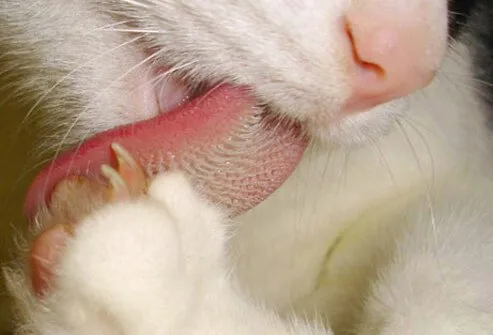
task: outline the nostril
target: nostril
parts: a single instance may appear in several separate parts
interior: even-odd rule
[[[368,109],[382,103],[407,95],[424,86],[431,80],[433,72],[426,68],[426,63],[416,50],[414,41],[406,39],[408,31],[405,27],[402,32],[394,25],[384,22],[369,20],[358,12],[358,16],[346,17],[344,21],[344,28],[350,47],[349,53],[352,58],[349,73],[351,91],[346,104],[346,109],[354,111]]]
[[[361,55],[354,35],[352,25],[348,19],[344,19],[344,31],[347,36],[350,43],[353,60],[355,64],[361,69],[365,71],[372,72],[375,76],[379,78],[383,80],[386,74],[384,68],[378,64],[364,59],[364,55]]]
[[[347,110],[367,110],[379,104],[408,95],[428,85],[433,78],[443,58],[446,48],[446,34],[441,30],[432,29],[427,20],[420,19],[417,14],[423,14],[423,9],[416,7],[414,2],[379,0],[370,0],[366,1],[355,1],[354,5],[350,6],[341,18],[343,37],[347,43],[344,50],[346,57],[348,87]]]

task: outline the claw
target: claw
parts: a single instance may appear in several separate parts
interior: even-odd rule
[[[117,171],[113,168],[107,165],[101,165],[101,171],[102,175],[108,180],[110,184],[110,188],[108,189],[109,197],[109,201],[127,200],[130,196],[130,191],[122,175]]]
[[[30,274],[33,290],[40,299],[48,286],[54,273],[53,269],[56,265],[67,239],[74,235],[77,222],[109,202],[122,201],[144,194],[147,188],[147,177],[143,169],[123,147],[113,142],[111,150],[116,159],[116,166],[101,165],[101,173],[108,183],[82,176],[71,176],[58,183],[53,191],[49,208],[44,208],[38,213],[37,218],[41,231],[32,241],[30,250],[29,259]]]
[[[135,196],[143,193],[147,186],[147,179],[146,175],[144,171],[141,167],[128,152],[120,145],[116,143],[112,143],[111,148],[113,153],[116,158],[117,164],[116,171],[127,186],[128,191],[131,196]]]

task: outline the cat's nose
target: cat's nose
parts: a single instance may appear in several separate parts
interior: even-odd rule
[[[347,37],[350,43],[353,58],[349,66],[350,86],[350,96],[344,109],[349,112],[368,109],[382,103],[405,96],[427,85],[432,79],[441,61],[444,47],[440,50],[437,45],[430,45],[434,40],[428,27],[422,27],[419,21],[415,23],[411,20],[406,21],[399,17],[394,18],[384,17],[375,17],[374,13],[368,13],[364,10],[353,10],[346,15],[345,25]]]

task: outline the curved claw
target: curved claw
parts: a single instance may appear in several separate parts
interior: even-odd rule
[[[135,160],[128,151],[127,151],[120,145],[114,142],[111,146],[112,152],[116,159],[117,165],[115,169],[113,169],[105,165],[102,166],[102,173],[109,181],[115,189],[115,192],[121,192],[121,183],[123,182],[126,186],[129,196],[136,196],[144,193],[147,187],[147,176],[142,168]],[[112,172],[108,169],[111,169],[115,172]],[[107,171],[103,171],[104,168]]]
[[[123,147],[115,143],[111,147],[112,152],[116,159],[116,166],[102,165],[101,170],[102,176],[108,180],[107,184],[81,176],[71,176],[61,181],[54,190],[49,208],[45,208],[38,213],[37,219],[41,232],[32,240],[28,259],[32,286],[37,297],[42,297],[43,293],[49,286],[53,273],[53,269],[57,263],[67,240],[75,233],[76,224],[85,217],[106,204],[119,201],[124,201],[143,194],[147,189],[147,177],[143,169]]]

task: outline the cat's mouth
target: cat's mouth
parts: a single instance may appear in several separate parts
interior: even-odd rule
[[[308,143],[299,125],[292,122],[281,122],[259,107],[255,99],[251,97],[246,89],[222,84],[210,89],[189,100],[188,91],[179,86],[160,87],[156,92],[157,105],[164,111],[151,119],[125,125],[97,134],[60,156],[45,167],[35,179],[28,192],[25,204],[25,214],[32,219],[40,208],[49,202],[52,191],[59,182],[71,176],[82,176],[102,180],[100,169],[102,164],[112,164],[111,143],[117,143],[124,147],[147,171],[150,176],[173,167],[184,171],[192,179],[198,190],[213,202],[225,206],[234,215],[247,211],[270,195],[288,178],[299,162]]]

